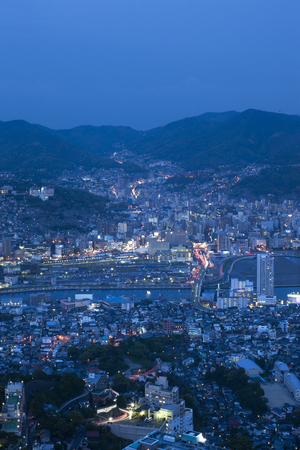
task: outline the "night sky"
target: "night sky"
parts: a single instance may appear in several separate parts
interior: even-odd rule
[[[300,0],[82,0],[1,0],[0,5],[0,121],[22,119],[54,128],[68,128],[82,124],[103,125],[128,125],[138,129],[147,129],[189,116],[199,115],[209,111],[220,112],[230,110],[242,111],[249,108],[300,115]]]

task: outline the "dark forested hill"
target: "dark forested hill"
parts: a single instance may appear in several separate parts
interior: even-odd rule
[[[232,111],[223,113],[206,113],[200,116],[185,119],[175,122],[169,124],[164,127],[156,128],[145,132],[135,130],[129,127],[115,126],[101,126],[97,127],[88,125],[65,130],[56,130],[44,129],[87,151],[104,156],[110,156],[118,147],[118,145],[123,145],[128,148],[141,153],[150,153],[154,155],[156,145],[159,154],[162,146],[164,154],[168,155],[168,151],[169,146],[175,145],[178,139],[185,140],[187,135],[195,138],[199,135],[213,129],[233,116],[238,113]],[[143,147],[143,151],[138,150]]]
[[[118,163],[110,159],[103,158],[81,149],[66,141],[61,138],[50,133],[39,127],[24,121],[19,120],[7,122],[0,122],[0,153],[1,159],[0,170],[8,170],[8,171],[45,169],[50,171],[54,171],[77,166],[82,166],[89,168],[94,166],[110,168],[115,167],[119,167]]]
[[[266,196],[270,194],[275,196],[276,199],[282,198],[295,197],[300,198],[300,166],[290,167],[272,167],[261,170],[260,175],[245,177],[233,187],[233,194],[239,196],[245,195],[246,196],[252,195],[254,197]]]
[[[300,121],[299,117],[253,110],[248,110],[242,113],[225,113],[225,115],[218,115],[213,119],[208,115],[185,119],[167,125],[153,132],[153,130],[146,132],[142,140],[131,146],[132,150],[141,153],[147,153],[153,156],[181,162],[189,169],[222,165],[244,165],[248,163],[262,163],[287,164],[300,162]]]
[[[99,127],[87,125],[88,126],[79,126],[71,129],[63,130],[50,130],[55,134],[76,146],[95,154],[99,154],[101,156],[110,156],[115,150],[117,145],[123,145],[127,146],[132,144],[142,138],[144,133],[140,131],[137,131],[129,127],[115,126],[99,126]]]
[[[165,159],[180,163],[187,169],[197,169],[227,165],[238,167],[251,163],[278,165],[300,164],[300,117],[253,110],[248,110],[241,113],[233,111],[222,113],[208,113],[174,122],[162,127],[143,132],[134,130],[128,127],[118,127],[108,126],[102,127],[82,126],[67,130],[52,130],[22,121],[0,122],[0,146],[2,170],[34,168],[63,168],[74,165],[106,167],[117,167],[118,163],[106,158],[122,146],[137,154],[145,154],[157,159]],[[139,167],[129,167],[127,171],[138,171]]]

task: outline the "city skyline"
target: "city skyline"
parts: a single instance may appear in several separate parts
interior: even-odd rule
[[[260,0],[126,0],[50,0],[12,0],[0,2],[0,105],[0,409],[1,447],[13,450],[182,450],[300,450],[300,118],[299,0],[264,2]]]

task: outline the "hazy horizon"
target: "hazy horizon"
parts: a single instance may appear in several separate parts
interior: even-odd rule
[[[214,0],[208,3],[200,0],[135,0],[106,2],[102,0],[72,0],[44,2],[37,0],[12,0],[0,4],[0,38],[3,44],[0,49],[2,65],[0,76],[1,85],[0,100],[2,105],[0,120],[5,121],[21,119],[55,129],[71,128],[81,125],[114,125],[129,126],[138,130],[146,130],[188,117],[197,116],[207,112],[241,111],[253,109],[299,115],[299,86],[300,64],[298,53],[300,34],[298,23],[300,3],[295,0],[284,3],[274,0],[271,5],[257,0],[229,0],[225,3]]]
[[[165,123],[156,127],[145,129],[140,129],[132,127],[129,125],[118,124],[114,125],[110,124],[100,124],[82,123],[71,127],[61,128],[52,128],[42,123],[33,123],[21,118],[17,119],[12,119],[7,121],[3,120],[0,120],[3,123],[8,122],[19,121],[23,121],[27,122],[31,124],[51,129],[55,131],[71,129],[83,126],[87,126],[100,127],[104,126],[107,127],[111,126],[116,127],[128,127],[133,129],[137,131],[149,131],[153,129],[166,126],[170,123],[187,119],[200,116],[207,113],[210,114],[220,114],[230,112],[234,112],[240,114],[248,110],[252,110],[261,111],[268,113],[288,115],[300,118],[300,114],[287,114],[281,111],[279,112],[269,111],[257,110],[253,108],[249,108],[243,111],[233,111],[235,110],[227,111],[207,111],[203,113],[194,116],[190,116],[182,117],[173,121]]]

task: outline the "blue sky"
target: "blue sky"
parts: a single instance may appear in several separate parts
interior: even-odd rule
[[[54,128],[68,128],[82,124],[103,125],[128,125],[138,129],[147,129],[189,116],[198,115],[208,111],[242,110],[253,108],[290,114],[300,114],[300,25],[300,0],[104,0],[1,0],[0,5],[0,120],[22,119]]]

